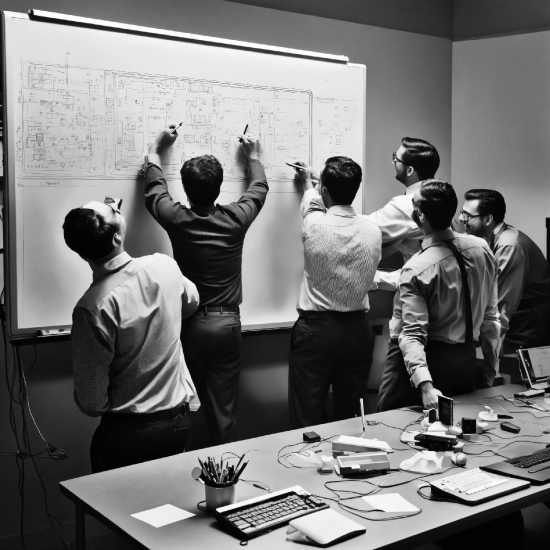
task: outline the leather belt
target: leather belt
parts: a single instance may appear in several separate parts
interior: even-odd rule
[[[147,423],[172,419],[178,416],[188,414],[189,412],[189,403],[182,403],[182,404],[172,408],[153,412],[151,413],[121,413],[109,412],[104,414],[103,417],[111,421],[128,422],[149,422]]]
[[[209,312],[226,313],[224,312],[233,313],[239,313],[239,306],[199,306],[196,313],[200,312],[205,315]]]
[[[362,317],[366,315],[366,312],[363,310],[358,310],[345,312],[335,311],[323,311],[303,310],[299,310],[299,316],[307,318],[327,318],[331,317],[335,318],[352,317]]]

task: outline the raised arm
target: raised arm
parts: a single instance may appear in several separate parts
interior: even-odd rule
[[[265,203],[266,197],[269,189],[265,172],[259,158],[261,151],[261,146],[259,141],[251,135],[243,134],[240,138],[241,146],[244,154],[248,162],[248,176],[249,184],[248,188],[239,200],[232,204],[237,207],[236,213],[243,222],[250,224],[257,216]]]
[[[172,133],[176,126],[171,125],[160,133],[150,145],[144,167],[145,183],[145,201],[146,207],[151,214],[160,225],[164,227],[177,216],[181,208],[181,204],[174,201],[169,192],[167,184],[162,171],[161,158],[161,154],[167,150],[174,143],[178,136],[176,132]]]

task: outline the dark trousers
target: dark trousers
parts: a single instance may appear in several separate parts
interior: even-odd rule
[[[331,384],[333,391],[334,414],[336,421],[353,417],[359,411],[359,398],[363,396],[371,367],[374,341],[370,336],[370,328],[365,312],[340,313],[336,312],[302,312],[292,329],[289,362],[289,404],[291,425],[293,429],[306,427],[323,422],[326,398]]]
[[[104,471],[127,466],[178,454],[184,451],[189,431],[190,423],[189,412],[184,412],[170,419],[149,422],[145,419],[146,415],[125,415],[121,417],[114,413],[104,414],[92,438],[90,453],[92,473],[96,473]],[[136,417],[129,420],[129,416]]]
[[[473,345],[467,346],[463,344],[450,344],[432,340],[425,346],[426,360],[433,382],[434,387],[442,392],[446,396],[452,396],[471,392],[475,390],[476,369],[475,360],[475,349]],[[410,380],[398,342],[395,338],[389,342],[388,353],[384,364],[378,399],[378,411],[384,411],[409,406],[422,405],[420,390],[411,386]]]
[[[181,339],[186,362],[197,391],[205,414],[211,441],[214,445],[236,441],[237,437],[236,411],[240,370],[242,354],[242,343],[240,313],[234,312],[209,312],[205,314],[202,310],[182,322]]]

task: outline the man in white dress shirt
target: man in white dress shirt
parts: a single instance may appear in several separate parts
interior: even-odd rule
[[[339,156],[327,159],[318,185],[314,188],[309,167],[304,163],[298,173],[304,185],[304,194],[301,206],[302,218],[302,240],[304,247],[304,270],[297,306],[300,315],[292,331],[289,361],[289,403],[291,424],[294,429],[321,423],[324,419],[325,402],[331,384],[333,391],[334,415],[336,420],[353,417],[358,410],[359,400],[365,389],[372,361],[372,350],[369,337],[370,329],[366,314],[369,308],[368,295],[381,254],[381,236],[379,228],[364,216],[356,214],[351,204],[361,184],[362,174],[360,166],[351,159]]]
[[[424,180],[434,178],[440,164],[439,155],[435,147],[426,141],[418,138],[404,137],[398,150],[392,154],[392,161],[395,167],[395,178],[405,186],[405,193],[392,198],[384,207],[367,217],[381,229],[383,248],[382,253],[383,257],[389,256],[397,251],[401,252],[405,263],[419,250],[423,234],[412,218],[413,209],[412,198]],[[400,271],[385,272],[377,271],[375,281],[379,288],[385,290],[395,290]]]

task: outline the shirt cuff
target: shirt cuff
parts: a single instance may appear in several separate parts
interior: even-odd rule
[[[418,367],[414,372],[411,377],[411,381],[415,388],[418,388],[421,383],[427,381],[433,382],[428,367]]]
[[[160,157],[158,154],[154,153],[149,153],[151,154],[146,155],[144,160],[143,171],[144,175],[151,166],[155,166],[161,170],[162,170],[162,166],[161,162]]]

